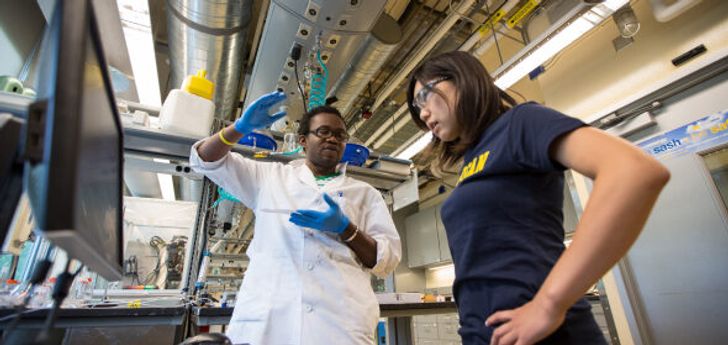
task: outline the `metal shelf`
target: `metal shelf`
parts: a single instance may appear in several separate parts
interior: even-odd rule
[[[124,130],[124,148],[126,152],[166,157],[173,159],[189,159],[189,153],[193,144],[203,138],[192,137],[169,133],[160,130],[135,126],[126,126]],[[391,169],[387,171],[382,171],[372,168],[367,168],[352,166],[347,166],[347,175],[367,183],[378,189],[388,191],[409,180],[410,174],[401,174],[393,171],[410,171],[410,161],[396,159],[383,156],[377,156],[379,160],[385,161],[390,165],[402,166],[400,169]],[[295,159],[302,158],[301,156],[292,156],[274,155],[258,160],[263,161],[287,163]],[[255,151],[249,147],[236,144],[231,150],[251,159],[255,153],[263,150]]]
[[[240,260],[248,261],[249,259],[247,255],[245,254],[225,254],[211,253],[210,255],[210,259],[213,260],[227,260],[231,261]]]

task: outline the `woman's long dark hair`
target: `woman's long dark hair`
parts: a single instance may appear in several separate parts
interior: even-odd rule
[[[455,165],[463,156],[466,150],[477,142],[484,131],[503,113],[518,104],[512,97],[497,87],[481,62],[469,53],[458,51],[453,51],[430,58],[417,67],[411,75],[407,91],[407,102],[413,120],[421,129],[428,131],[427,125],[419,118],[419,110],[413,105],[415,84],[419,81],[421,85],[438,78],[446,78],[455,85],[456,93],[456,104],[453,112],[461,129],[459,138],[451,142],[443,142],[434,136],[426,152],[435,158],[434,165],[440,169]],[[433,89],[435,93],[445,97],[439,90]]]

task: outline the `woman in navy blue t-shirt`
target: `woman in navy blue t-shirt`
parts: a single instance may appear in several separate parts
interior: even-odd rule
[[[409,109],[415,122],[424,130],[432,130],[433,138],[428,150],[436,165],[444,168],[463,162],[459,183],[442,207],[442,215],[455,268],[454,294],[460,317],[460,334],[464,344],[529,344],[540,342],[547,344],[606,344],[582,294],[622,257],[638,236],[661,190],[669,179],[669,173],[661,164],[627,142],[587,126],[581,121],[535,103],[516,104],[513,98],[497,88],[481,63],[467,52],[451,52],[427,60],[413,72],[407,93]],[[563,204],[563,173],[564,169],[572,169],[594,180],[594,187],[570,247],[565,251],[562,208]]]

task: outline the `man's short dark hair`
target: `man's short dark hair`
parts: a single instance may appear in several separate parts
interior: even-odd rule
[[[309,133],[310,129],[310,120],[315,116],[322,113],[328,113],[333,114],[337,116],[345,123],[344,119],[339,110],[331,106],[326,105],[322,105],[309,110],[308,112],[304,113],[300,121],[298,132],[299,135],[305,135]]]

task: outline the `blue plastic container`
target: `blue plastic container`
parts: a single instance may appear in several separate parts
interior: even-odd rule
[[[365,163],[370,153],[368,148],[364,146],[356,144],[351,143],[347,143],[345,149],[344,153],[342,157],[341,162],[347,162],[352,165],[361,166]]]
[[[275,140],[271,137],[267,135],[259,133],[253,132],[243,137],[238,143],[242,145],[265,149],[273,151],[277,150],[277,144]]]

